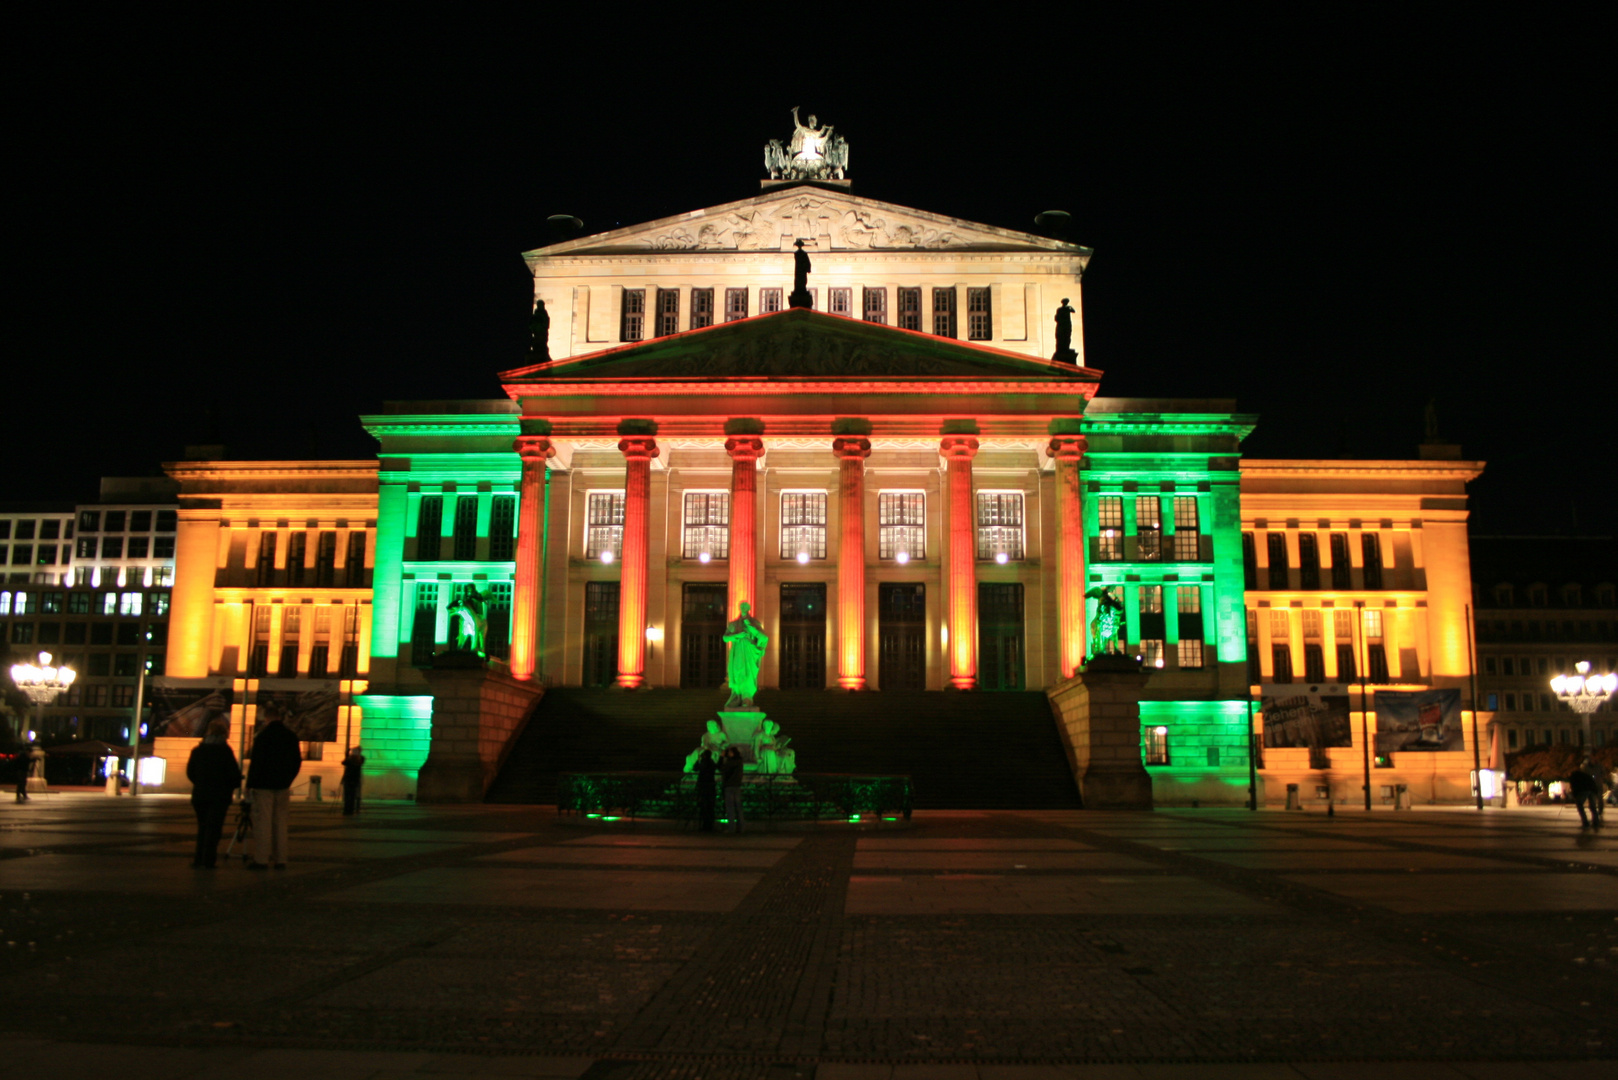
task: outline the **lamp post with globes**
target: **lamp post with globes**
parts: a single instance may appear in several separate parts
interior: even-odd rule
[[[14,685],[31,699],[36,708],[36,727],[43,731],[43,708],[73,684],[77,673],[67,665],[56,666],[51,663],[51,653],[40,652],[37,664],[23,663],[13,664],[10,670]],[[26,720],[21,720],[19,726],[20,741],[25,745],[30,741]]]
[[[1587,661],[1580,661],[1575,665],[1576,675],[1559,674],[1551,679],[1551,686],[1560,701],[1581,715],[1583,731],[1583,745],[1587,748],[1591,746],[1590,715],[1618,689],[1618,674],[1590,675],[1591,664]]]

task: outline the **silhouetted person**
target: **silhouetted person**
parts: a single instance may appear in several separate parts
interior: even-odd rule
[[[722,776],[725,811],[730,833],[740,833],[744,821],[742,807],[742,781],[744,770],[744,763],[740,749],[736,747],[729,747],[724,753],[720,766]]]
[[[302,756],[297,736],[282,722],[279,710],[269,712],[267,706],[260,706],[261,712],[267,712],[271,720],[258,731],[251,750],[247,780],[251,795],[254,839],[254,860],[249,865],[249,869],[285,868],[287,856],[287,838],[292,783],[301,770]]]
[[[356,744],[342,762],[343,812],[344,816],[352,816],[359,811],[365,759],[360,746]]]
[[[703,750],[695,768],[696,780],[696,796],[700,831],[715,832],[716,774],[718,767],[710,750]]]
[[[186,771],[187,778],[192,784],[191,801],[198,825],[196,848],[192,868],[216,868],[217,852],[225,820],[235,792],[242,780],[242,773],[234,753],[227,742],[228,726],[224,719],[215,719],[209,725],[204,739],[191,752]]]
[[[1595,771],[1595,767],[1590,757],[1586,756],[1569,777],[1571,794],[1581,821],[1581,828],[1600,828],[1602,824],[1601,794],[1603,785]]]

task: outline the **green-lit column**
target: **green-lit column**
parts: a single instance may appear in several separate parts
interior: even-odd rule
[[[402,596],[402,566],[408,522],[406,483],[386,480],[390,473],[384,470],[379,487],[375,561],[373,577],[373,600],[371,653],[374,658],[395,659],[398,653]]]

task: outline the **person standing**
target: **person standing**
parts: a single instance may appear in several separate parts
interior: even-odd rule
[[[696,795],[699,825],[700,831],[715,832],[716,774],[718,768],[711,751],[703,750],[695,768],[696,778]]]
[[[191,802],[198,821],[196,849],[192,868],[216,868],[217,852],[225,820],[235,792],[242,780],[242,773],[237,760],[227,741],[228,726],[224,719],[214,719],[209,725],[204,740],[192,750],[185,773],[192,784]]]
[[[15,801],[19,803],[28,801],[27,784],[31,766],[28,750],[23,747],[13,758],[15,789]]]
[[[744,821],[742,807],[742,781],[744,770],[744,764],[740,749],[733,746],[726,750],[720,766],[722,780],[725,812],[730,832],[740,834]]]
[[[1587,754],[1568,779],[1572,797],[1581,821],[1581,828],[1600,828],[1602,824],[1602,809],[1600,802],[1603,787],[1591,758]]]
[[[259,729],[251,750],[247,780],[251,796],[254,839],[254,858],[248,869],[285,868],[292,784],[301,769],[302,759],[298,738],[282,721],[280,709],[272,705],[261,705],[260,709],[269,715],[269,721]]]
[[[365,759],[359,745],[355,745],[342,762],[343,808],[343,816],[352,816],[359,811]]]

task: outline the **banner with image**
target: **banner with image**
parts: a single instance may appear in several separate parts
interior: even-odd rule
[[[1316,750],[1332,747],[1348,747],[1352,745],[1348,687],[1340,684],[1280,684],[1262,686],[1261,703],[1265,748],[1305,747]]]
[[[215,719],[224,719],[228,724],[233,701],[232,678],[186,678],[159,676],[149,680],[148,689],[152,710],[148,729],[154,736],[199,738],[206,734],[208,724]]]
[[[275,713],[303,742],[336,742],[338,737],[338,709],[340,698],[339,680],[283,679],[260,679],[255,697],[257,712],[253,735]]]
[[[1398,752],[1459,751],[1465,749],[1461,723],[1461,699],[1459,689],[1431,689],[1422,691],[1376,691],[1374,695],[1376,719],[1376,753],[1380,756]]]

